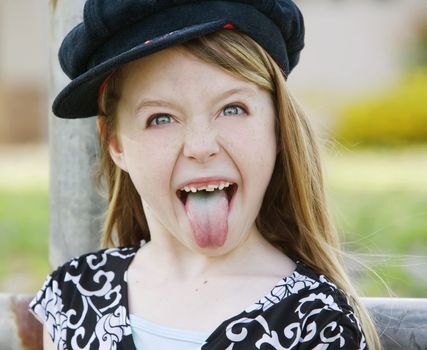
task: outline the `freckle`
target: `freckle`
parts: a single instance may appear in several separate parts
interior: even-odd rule
[[[198,292],[199,291],[197,287],[195,290],[195,292]]]
[[[206,279],[203,283],[203,284],[207,284],[208,281]]]

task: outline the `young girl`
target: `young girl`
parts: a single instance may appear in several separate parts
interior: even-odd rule
[[[73,80],[54,101],[54,112],[62,118],[78,118],[96,115],[101,145],[100,175],[108,186],[109,200],[103,243],[108,248],[73,259],[52,273],[30,305],[31,310],[45,324],[45,349],[235,349],[381,349],[374,327],[345,274],[337,237],[327,214],[317,147],[307,121],[287,91],[285,79],[296,64],[303,45],[304,28],[301,14],[292,1],[158,1],[140,0],[116,1],[88,0],[85,6],[84,21],[65,38],[59,55],[63,69]]]

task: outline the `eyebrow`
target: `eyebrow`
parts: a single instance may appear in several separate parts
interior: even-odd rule
[[[215,104],[222,100],[227,98],[236,94],[245,94],[248,96],[252,96],[256,94],[256,92],[253,88],[245,87],[237,87],[223,92],[211,99],[210,103]],[[158,99],[142,98],[138,103],[135,109],[137,112],[145,107],[161,107],[176,108],[176,104],[162,99]]]

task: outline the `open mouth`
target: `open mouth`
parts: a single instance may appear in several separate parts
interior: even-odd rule
[[[227,196],[229,205],[231,202],[233,197],[237,191],[238,186],[235,182],[228,187],[221,190],[217,189],[213,190],[216,192],[217,191],[226,191]],[[185,206],[187,199],[189,193],[183,190],[177,190],[176,195],[177,193],[177,196],[183,204]],[[210,192],[203,190],[197,192],[205,192],[208,196]]]

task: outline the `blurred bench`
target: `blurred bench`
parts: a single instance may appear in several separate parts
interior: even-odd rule
[[[400,349],[411,350],[427,350],[427,298],[361,298],[371,313],[379,333],[384,350],[396,350]]]
[[[400,349],[411,350],[422,350],[427,349],[427,299],[391,298],[362,298],[372,314],[383,344],[384,350],[396,350]],[[22,295],[0,294],[0,349],[5,350],[20,350],[24,349],[33,350],[42,350],[42,329],[41,325],[27,310],[28,304],[32,297],[29,295]]]
[[[42,327],[41,325],[28,310],[28,305],[33,296],[29,295],[21,295],[1,294],[0,292],[0,350],[43,350],[42,337]]]

